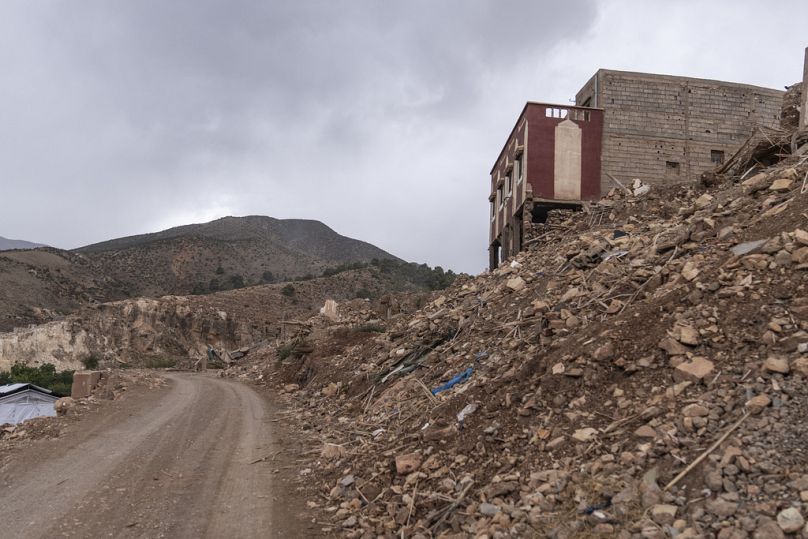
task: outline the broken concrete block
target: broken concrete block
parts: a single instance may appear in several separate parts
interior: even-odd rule
[[[706,208],[711,205],[715,198],[710,195],[705,193],[696,199],[695,204],[696,209],[702,209]]]
[[[742,187],[745,194],[750,194],[760,190],[764,189],[769,186],[770,182],[768,174],[764,173],[759,173],[746,180],[742,183]]]
[[[787,360],[783,358],[779,358],[774,356],[771,356],[766,359],[763,366],[766,371],[778,373],[783,374],[787,374],[790,370],[790,368]]]
[[[422,460],[421,455],[416,453],[410,453],[408,454],[398,455],[395,459],[396,471],[398,475],[407,475],[415,471],[420,467]]]
[[[769,239],[761,239],[763,240],[758,240],[746,242],[739,244],[735,246],[730,249],[733,254],[737,256],[742,256],[750,253],[758,249],[766,243]]]
[[[714,363],[706,358],[700,357],[694,357],[692,360],[682,363],[675,368],[673,375],[675,382],[687,381],[698,382],[711,375],[714,371]]]
[[[100,379],[101,375],[100,371],[76,371],[73,375],[73,382],[71,392],[71,397],[74,399],[84,398],[89,397]]]
[[[746,407],[751,413],[756,414],[760,412],[771,404],[771,399],[765,394],[760,394],[748,400],[745,404]]]
[[[674,332],[677,337],[678,341],[685,345],[696,346],[700,343],[700,336],[698,331],[693,326],[687,325],[679,325],[674,328]]]
[[[580,442],[587,442],[593,439],[597,433],[596,429],[589,427],[584,428],[575,430],[572,436],[574,439]]]
[[[772,183],[769,187],[769,190],[774,191],[782,192],[789,191],[792,187],[794,183],[791,179],[785,178],[779,178]]]
[[[808,379],[808,358],[798,358],[794,360],[790,368],[804,377]]]
[[[525,288],[526,285],[525,280],[518,276],[510,279],[506,282],[506,286],[510,289],[514,291],[519,291]]]

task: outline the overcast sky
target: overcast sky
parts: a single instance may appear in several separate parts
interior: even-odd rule
[[[1,0],[0,17],[0,235],[71,248],[98,241],[232,215],[262,214],[280,218],[317,218],[344,235],[366,240],[405,259],[477,274],[487,263],[488,172],[526,99],[566,103],[599,67],[713,78],[780,88],[801,79],[808,17],[808,2],[735,0],[539,1],[493,0],[311,1],[187,0],[71,1]]]

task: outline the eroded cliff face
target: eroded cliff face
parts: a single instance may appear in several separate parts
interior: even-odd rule
[[[6,370],[16,362],[34,365],[53,363],[58,370],[82,368],[81,359],[91,356],[120,363],[137,364],[154,357],[174,359],[196,358],[204,355],[209,344],[217,348],[235,348],[252,342],[255,336],[249,326],[238,323],[231,314],[214,306],[193,305],[191,298],[170,296],[158,299],[142,299],[120,301],[101,305],[70,316],[63,320],[26,328],[18,328],[10,333],[0,334],[0,370]]]
[[[52,362],[58,370],[82,368],[81,360],[92,355],[106,362],[103,366],[145,366],[150,359],[175,361],[178,366],[187,366],[206,354],[208,344],[219,350],[231,350],[263,341],[271,341],[283,335],[282,321],[291,319],[304,320],[319,310],[328,297],[341,302],[356,297],[357,290],[368,290],[377,296],[390,285],[384,274],[362,269],[302,282],[257,286],[205,295],[129,299],[89,306],[60,320],[0,334],[0,370],[6,370],[17,361],[34,366]]]

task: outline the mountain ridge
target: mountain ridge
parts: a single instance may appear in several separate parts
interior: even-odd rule
[[[33,249],[41,247],[46,247],[46,245],[29,241],[12,239],[0,236],[0,251],[12,250],[19,249]]]

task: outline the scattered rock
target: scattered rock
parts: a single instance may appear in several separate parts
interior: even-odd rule
[[[675,381],[678,382],[686,381],[699,382],[703,380],[714,373],[714,363],[706,358],[700,357],[694,357],[689,361],[683,362],[675,368],[673,375]]]
[[[789,364],[787,360],[779,357],[771,356],[766,359],[764,363],[764,368],[766,371],[778,373],[782,374],[786,374],[790,372],[790,368]]]
[[[799,510],[793,507],[790,507],[777,514],[777,523],[781,530],[786,533],[794,533],[800,530],[804,525],[805,521]]]
[[[517,276],[507,281],[506,286],[513,291],[519,291],[525,288],[526,282],[521,277]]]
[[[592,440],[597,434],[597,430],[588,426],[587,428],[578,429],[573,433],[572,438],[580,442],[588,442]]]
[[[418,453],[410,453],[408,454],[398,455],[395,459],[396,471],[398,475],[407,475],[417,470],[421,466],[422,458]]]

